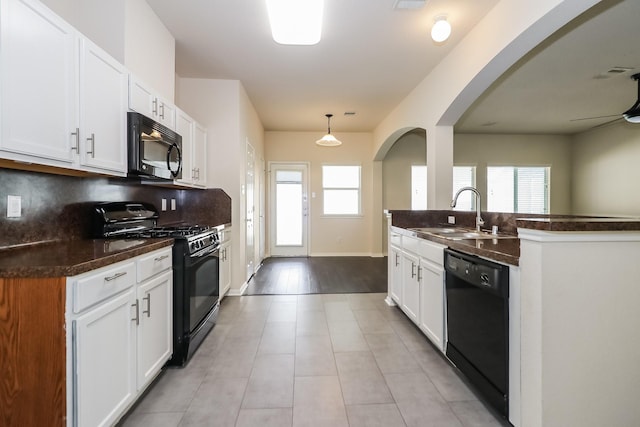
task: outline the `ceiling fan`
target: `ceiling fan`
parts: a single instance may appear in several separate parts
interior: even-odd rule
[[[600,119],[605,118],[616,117],[615,119],[599,124],[593,127],[594,128],[600,127],[623,119],[631,123],[640,123],[640,73],[633,74],[630,78],[638,82],[638,94],[637,99],[633,106],[621,114],[608,115],[602,116],[598,116],[574,119],[570,119],[571,122],[578,121]]]

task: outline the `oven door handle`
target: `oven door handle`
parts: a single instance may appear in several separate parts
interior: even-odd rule
[[[219,250],[219,245],[215,245],[217,246],[212,246],[204,248],[201,250],[190,255],[193,258],[200,258],[208,255],[214,252]]]

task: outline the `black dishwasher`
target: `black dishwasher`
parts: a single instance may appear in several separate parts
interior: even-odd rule
[[[445,254],[448,341],[446,355],[470,381],[492,406],[506,418],[508,414],[508,378],[509,268],[478,257],[446,249]]]

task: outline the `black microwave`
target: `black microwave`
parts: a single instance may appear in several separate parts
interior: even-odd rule
[[[182,137],[170,129],[141,114],[133,112],[128,112],[128,176],[149,179],[167,180],[180,179],[182,175]]]

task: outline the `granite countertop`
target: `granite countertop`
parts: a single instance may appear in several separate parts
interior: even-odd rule
[[[520,241],[518,238],[500,239],[467,239],[453,240],[439,237],[426,233],[416,232],[416,236],[425,239],[433,241],[447,246],[451,249],[466,253],[480,256],[500,263],[504,263],[517,266],[519,265],[520,247]]]
[[[103,239],[44,242],[0,251],[0,278],[31,277],[66,277],[73,276],[172,245],[174,240],[170,238],[146,239]]]
[[[591,217],[555,217],[545,217],[517,218],[516,223],[517,227],[521,228],[545,231],[640,231],[640,218]]]

